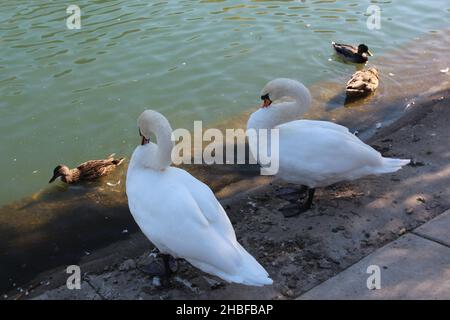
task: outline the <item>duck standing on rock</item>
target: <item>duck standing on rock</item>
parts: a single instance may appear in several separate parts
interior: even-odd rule
[[[125,158],[113,159],[115,154],[111,154],[107,159],[99,160],[92,160],[82,163],[77,168],[71,169],[64,165],[58,165],[54,170],[53,176],[48,183],[53,183],[59,176],[63,182],[70,184],[76,183],[83,180],[84,181],[93,180],[106,175],[113,171],[113,170],[123,162]]]
[[[338,56],[347,61],[355,63],[366,63],[369,56],[373,56],[369,49],[367,45],[361,44],[357,47],[351,45],[343,44],[339,44],[332,41],[332,45]]]
[[[378,88],[379,82],[379,76],[377,68],[369,68],[369,69],[358,71],[353,74],[351,79],[347,83],[346,92],[347,98],[355,98],[367,95],[374,92]]]

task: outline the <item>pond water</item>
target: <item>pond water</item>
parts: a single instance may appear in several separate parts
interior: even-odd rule
[[[258,104],[259,91],[266,82],[276,77],[289,77],[297,79],[314,88],[315,95],[323,104],[318,117],[332,119],[334,110],[344,110],[342,100],[322,95],[323,83],[339,85],[355,71],[355,66],[338,61],[329,46],[332,40],[353,43],[367,43],[378,60],[418,37],[425,38],[435,36],[445,39],[450,17],[450,6],[448,0],[374,1],[270,1],[260,0],[246,1],[216,0],[156,1],[138,0],[116,1],[70,1],[81,8],[81,30],[66,29],[66,1],[42,1],[36,2],[4,0],[0,3],[0,128],[1,142],[0,173],[0,204],[11,202],[46,187],[53,168],[60,162],[72,166],[89,159],[101,158],[113,153],[129,156],[139,140],[136,128],[136,118],[147,107],[164,113],[174,127],[192,128],[193,120],[203,120],[206,127],[246,113]],[[369,30],[366,26],[368,5],[378,5],[381,10],[381,30]],[[391,93],[402,87],[398,79],[385,75]],[[386,66],[417,63],[414,59],[394,59]],[[398,113],[398,109],[384,109],[380,121],[392,118],[391,112]],[[434,49],[448,55],[448,48],[436,41]],[[356,111],[355,119],[367,120]],[[417,74],[410,73],[407,77],[417,80]]]

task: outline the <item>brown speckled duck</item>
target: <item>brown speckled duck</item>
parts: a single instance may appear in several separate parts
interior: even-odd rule
[[[339,44],[332,41],[332,45],[338,56],[347,61],[355,63],[365,63],[368,61],[368,57],[373,55],[369,50],[368,46],[364,44],[361,44],[357,47],[351,45],[343,44]]]
[[[106,175],[111,172],[124,161],[124,158],[114,159],[114,153],[106,159],[100,160],[92,160],[82,163],[78,167],[74,169],[70,169],[64,165],[59,165],[54,169],[53,176],[48,183],[51,183],[61,176],[61,181],[69,184],[76,183],[82,180],[86,181],[89,180],[93,180]]]
[[[359,71],[353,74],[352,78],[347,82],[346,93],[348,98],[355,98],[367,95],[373,92],[378,88],[379,82],[379,77],[378,70],[374,67],[367,69]]]

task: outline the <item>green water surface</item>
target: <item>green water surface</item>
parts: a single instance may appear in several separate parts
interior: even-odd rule
[[[205,126],[236,115],[258,104],[259,91],[266,81],[276,77],[294,77],[309,85],[354,70],[354,67],[334,60],[330,44],[332,40],[353,43],[365,42],[378,57],[419,35],[435,33],[449,25],[449,0],[343,1],[256,1],[207,0],[163,1],[136,0],[118,1],[21,1],[3,0],[0,4],[0,159],[0,204],[15,200],[45,187],[54,167],[61,162],[72,166],[89,159],[101,158],[112,153],[129,156],[139,140],[135,120],[145,108],[155,109],[165,114],[174,127],[191,128],[193,120],[203,120]],[[82,9],[81,30],[67,30],[66,25],[68,4],[76,4]],[[371,3],[381,7],[381,30],[368,30],[366,9]]]

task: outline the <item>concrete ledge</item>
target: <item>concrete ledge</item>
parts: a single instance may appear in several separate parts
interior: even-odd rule
[[[299,297],[300,300],[319,299],[440,299],[450,299],[450,248],[412,234],[408,234],[376,251],[336,276],[328,280]],[[378,265],[381,270],[381,290],[369,290],[366,283],[370,274],[366,273],[369,265]]]
[[[424,237],[450,247],[450,210],[447,211],[430,221],[414,230],[414,234]]]
[[[35,300],[101,300],[101,298],[96,292],[86,281],[82,281],[81,285],[81,289],[77,290],[78,289],[70,290],[65,286],[62,286],[54,290],[50,290],[32,299]]]

